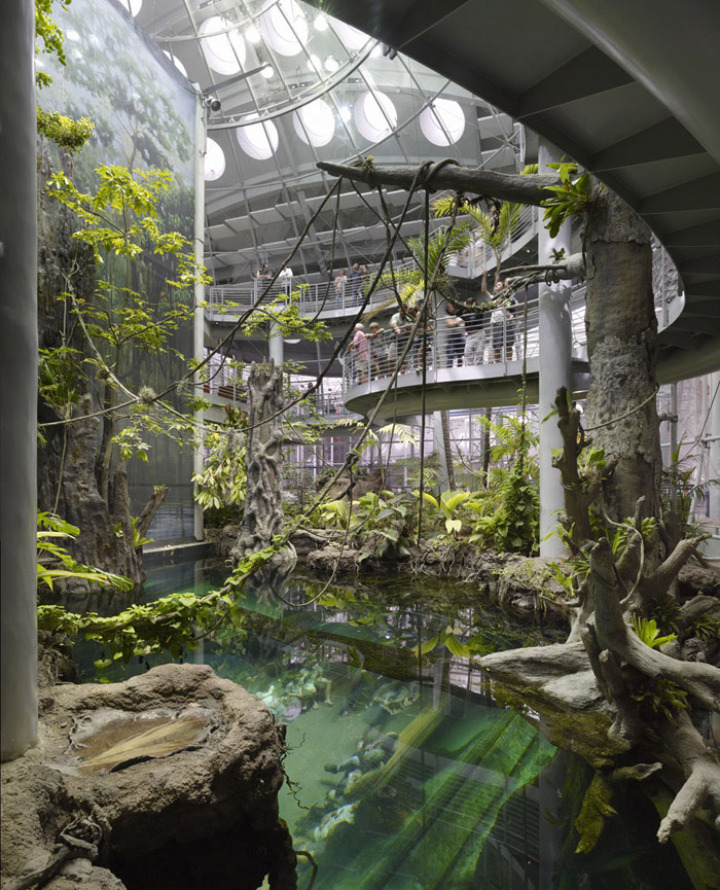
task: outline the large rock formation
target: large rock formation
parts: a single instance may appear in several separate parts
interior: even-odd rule
[[[63,685],[41,689],[40,742],[23,757],[2,766],[2,890],[34,886],[63,890],[80,884],[89,890],[147,890],[233,887],[242,890],[260,887],[268,874],[272,890],[296,888],[295,859],[288,830],[278,817],[277,794],[283,780],[284,737],[264,703],[234,683],[219,679],[208,666],[165,665],[121,684]]]

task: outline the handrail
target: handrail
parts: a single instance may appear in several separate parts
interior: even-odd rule
[[[340,317],[355,315],[359,306],[363,303],[366,291],[375,277],[374,272],[360,275],[355,279],[348,279],[344,286],[336,289],[333,281],[317,282],[308,282],[296,279],[284,280],[279,278],[268,288],[269,280],[257,279],[247,284],[215,286],[206,289],[206,316],[211,320],[233,323],[245,312],[257,306],[262,297],[262,305],[268,306],[275,301],[285,302],[290,294],[297,303],[301,316]],[[369,305],[374,309],[390,300],[390,290],[381,284],[372,294]],[[411,260],[393,264],[393,268],[399,273],[413,266],[415,262]]]
[[[447,317],[443,312],[430,326],[426,341],[426,379],[429,384],[439,380],[441,371],[454,366],[498,366],[507,374],[507,363],[522,360],[523,339],[523,306],[518,303],[511,310],[485,311],[477,329],[466,333],[461,327],[455,335],[444,322]],[[350,345],[340,357],[343,373],[343,393],[347,394],[350,389],[392,376],[407,345],[411,324],[407,324],[397,333],[389,329],[376,336],[368,336],[356,346]],[[584,294],[575,294],[571,300],[572,322],[572,357],[581,360],[586,360],[584,314]],[[402,385],[401,378],[406,375],[416,376],[422,369],[423,336],[418,328],[399,372],[398,385]],[[537,299],[527,301],[527,358],[539,357],[539,303]]]

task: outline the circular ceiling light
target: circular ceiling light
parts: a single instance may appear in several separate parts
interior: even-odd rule
[[[296,134],[305,143],[315,147],[321,147],[328,144],[333,137],[335,129],[335,120],[330,106],[322,99],[317,99],[293,113],[293,123]]]
[[[212,16],[204,21],[199,29],[201,48],[208,64],[213,70],[220,74],[229,75],[239,72],[244,65],[246,57],[246,50],[244,41],[238,31],[224,17]]]
[[[324,14],[321,13],[317,15],[314,21],[314,26],[318,31],[322,32],[327,30],[329,26],[327,18]]]
[[[278,132],[272,121],[266,121],[247,125],[236,129],[236,137],[240,146],[245,153],[251,157],[260,160],[265,160],[271,158],[277,149],[279,142]],[[240,121],[252,121],[258,118],[257,112],[244,116]]]
[[[280,0],[263,14],[260,21],[267,43],[279,54],[285,56],[294,56],[302,50],[308,38],[308,25],[304,14],[295,0]]]
[[[213,181],[218,179],[223,175],[226,165],[224,152],[218,143],[212,139],[208,137],[204,164],[204,177],[206,181]]]
[[[255,25],[250,25],[245,31],[245,37],[250,43],[255,44],[261,41],[261,37],[260,33]]]
[[[270,65],[266,65],[260,72],[261,76],[266,79],[271,79],[275,73],[274,68]]]
[[[343,46],[352,51],[357,51],[365,46],[370,37],[351,26],[332,17],[332,27]]]
[[[428,105],[422,112],[419,118],[421,129],[426,139],[436,146],[448,146],[457,142],[463,135],[466,123],[464,113],[459,103],[453,100],[438,98]]]
[[[324,65],[325,69],[330,73],[334,73],[340,68],[340,64],[338,60],[332,55],[328,55],[325,60]]]
[[[178,70],[187,78],[187,72],[182,62],[168,51],[164,50],[163,52],[173,63]]]
[[[360,133],[368,140],[372,142],[380,141],[392,133],[397,123],[397,112],[394,105],[389,97],[383,93],[376,91],[363,93],[354,105],[354,119]]]

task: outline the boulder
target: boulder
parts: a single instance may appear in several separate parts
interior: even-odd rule
[[[59,890],[82,883],[83,888],[178,890],[230,886],[243,890],[260,887],[266,874],[273,890],[296,888],[295,859],[289,834],[278,816],[277,794],[283,780],[284,735],[263,703],[240,686],[218,678],[208,666],[170,664],[119,684],[69,684],[41,689],[40,743],[22,757],[2,766],[2,865],[3,889],[30,885],[23,882],[31,873],[52,872],[47,887]]]

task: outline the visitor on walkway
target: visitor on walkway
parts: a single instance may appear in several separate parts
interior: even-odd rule
[[[456,363],[458,367],[462,366],[464,347],[464,323],[454,303],[447,301],[444,307],[444,312],[437,318],[438,330],[438,343],[440,367],[454,367]]]
[[[515,337],[513,317],[512,311],[508,311],[506,304],[515,302],[507,281],[496,278],[492,296],[487,289],[487,270],[484,268],[481,281],[481,291],[484,297],[493,304],[493,308],[490,319],[491,323],[493,358],[495,362],[502,362],[504,352],[505,360],[512,360],[513,345]]]
[[[342,268],[334,280],[334,286],[337,308],[344,308],[345,304],[345,298],[347,282],[347,272],[345,268]]]
[[[410,317],[405,306],[401,305],[396,313],[391,317],[390,324],[392,332],[394,336],[394,343],[391,347],[391,360],[393,364],[396,364],[402,356],[408,343],[412,326]],[[407,356],[405,357],[400,372],[405,374],[408,364],[409,351]]]
[[[415,330],[415,334],[414,341],[409,354],[411,358],[411,370],[422,371],[423,365],[423,350],[425,350],[425,358],[426,368],[432,364],[432,347],[433,325],[431,320],[423,320],[421,319]],[[409,310],[411,324],[414,324],[419,311],[416,307]]]
[[[278,275],[278,280],[282,288],[285,295],[289,296],[292,291],[292,285],[293,273],[291,268],[284,264]]]
[[[267,283],[272,277],[272,272],[268,264],[264,262],[258,269],[254,276],[254,303],[257,301],[267,285]]]
[[[368,378],[368,345],[362,322],[355,325],[355,333],[349,347],[351,353],[353,358],[353,382],[362,384],[367,382]]]
[[[369,347],[369,354],[371,377],[373,379],[381,377],[389,376],[389,364],[387,350],[386,330],[376,321],[370,323],[369,330],[366,335]]]
[[[348,280],[350,284],[350,288],[352,303],[352,305],[360,305],[362,301],[362,278],[359,263],[355,262],[352,267],[348,276]]]
[[[486,338],[483,323],[483,314],[477,305],[475,297],[471,295],[466,300],[462,313],[464,323],[467,336],[464,349],[464,362],[465,366],[482,364],[484,359],[485,343]]]

